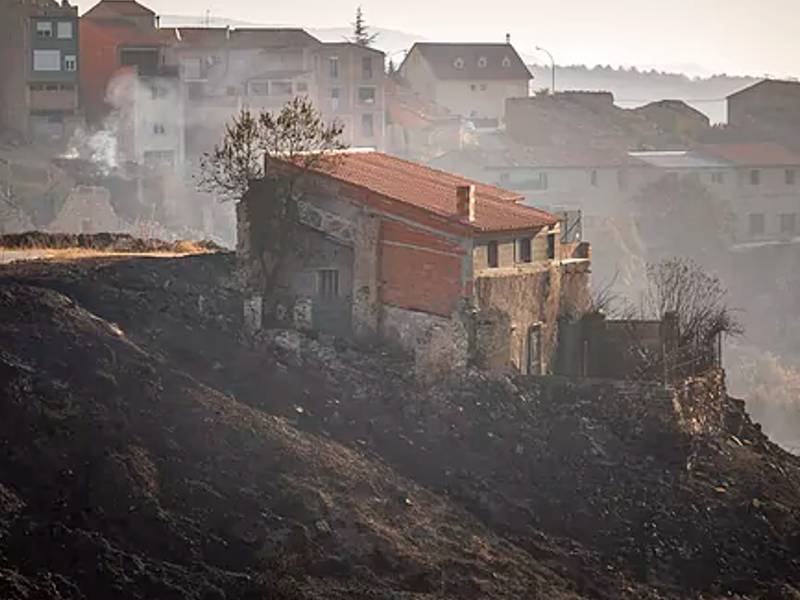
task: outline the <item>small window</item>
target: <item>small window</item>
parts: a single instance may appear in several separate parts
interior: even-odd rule
[[[547,239],[547,258],[550,260],[554,260],[556,256],[556,232],[549,232]]]
[[[338,110],[340,105],[340,88],[332,88],[330,92],[331,104],[331,108],[334,110]]]
[[[368,80],[373,78],[373,61],[371,57],[362,57],[362,79]]]
[[[463,69],[464,65],[464,63],[463,59],[459,57],[460,58],[456,58],[453,64],[456,69]]]
[[[59,50],[34,50],[34,66],[33,64],[34,71],[61,71],[61,54]]]
[[[263,81],[261,82],[250,82],[248,88],[248,96],[268,96],[268,83]]]
[[[516,245],[516,263],[532,263],[532,237],[527,237],[518,239]]]
[[[499,266],[498,245],[498,241],[489,241],[487,245],[487,264],[489,268],[496,268]]]
[[[785,172],[785,181],[786,185],[795,185],[796,179],[796,171],[793,169],[787,169]]]
[[[716,171],[711,173],[711,179],[712,183],[717,184],[723,184],[724,182],[724,172],[718,171]]]
[[[57,35],[58,39],[72,39],[73,35],[73,23],[69,21],[62,21],[57,23]]]
[[[372,113],[362,114],[361,125],[362,123],[362,136],[366,138],[370,138],[374,136],[374,119]]]
[[[318,295],[324,299],[336,299],[339,295],[339,271],[334,269],[325,269],[318,271]]]
[[[754,213],[749,215],[749,232],[751,236],[756,236],[763,235],[765,230],[765,219],[763,213]]]
[[[52,22],[46,21],[40,21],[36,23],[36,27],[37,37],[42,38],[51,38],[53,35],[53,26]]]
[[[375,88],[369,87],[360,87],[358,91],[359,102],[363,104],[374,104],[376,97],[376,92]]]
[[[779,215],[779,225],[781,234],[789,234],[794,235],[796,232],[796,228],[797,222],[796,213],[786,213]]]
[[[153,126],[153,133],[156,135],[164,135],[166,132],[165,126],[163,124],[159,123],[155,123]]]
[[[477,85],[475,84],[471,84],[470,86],[470,90],[474,92],[475,91],[477,90]]]
[[[505,68],[509,68],[511,65],[511,61],[509,57],[504,57],[502,61],[502,66]]]
[[[308,83],[306,82],[297,82],[296,87],[298,93],[304,93],[308,92]]]
[[[478,67],[481,68],[486,68],[488,62],[486,57],[480,57],[478,60]]]
[[[292,95],[292,81],[271,81],[269,87],[271,96],[279,96],[284,97]]]
[[[329,57],[329,74],[330,78],[335,79],[339,77],[339,57]]]
[[[64,59],[64,70],[69,72],[73,72],[77,70],[77,59],[75,55],[66,55]]]
[[[151,95],[152,99],[156,99],[163,98],[167,96],[167,92],[166,88],[157,85],[153,85],[150,89],[151,89]]]
[[[750,172],[750,184],[755,186],[756,185],[760,185],[761,179],[761,173],[759,169],[752,169]]]
[[[596,187],[598,186],[598,174],[597,170],[592,170],[590,174],[590,180],[591,186]]]
[[[487,84],[481,84],[480,86],[480,90],[482,91],[486,91],[488,88]]]

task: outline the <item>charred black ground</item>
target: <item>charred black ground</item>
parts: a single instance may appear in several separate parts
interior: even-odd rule
[[[404,358],[356,348],[342,341],[276,330],[251,343],[241,339],[241,303],[231,280],[235,260],[228,253],[180,258],[90,258],[68,262],[19,263],[2,267],[0,280],[0,597],[13,599],[144,598],[795,598],[800,597],[800,462],[768,441],[746,415],[741,401],[710,397],[699,420],[713,425],[694,431],[653,416],[667,398],[657,386],[489,378],[475,371],[424,389],[416,385]]]

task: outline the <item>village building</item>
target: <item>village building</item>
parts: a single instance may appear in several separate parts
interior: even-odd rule
[[[528,96],[532,77],[528,68],[510,43],[414,43],[399,68],[398,74],[402,82],[421,96],[472,122],[477,127],[497,127],[503,119],[506,99]]]
[[[300,319],[302,326],[365,340],[382,340],[414,353],[419,368],[426,373],[463,367],[469,362],[491,369],[512,369],[524,373],[550,373],[554,364],[558,318],[588,302],[589,248],[585,243],[562,244],[559,217],[521,204],[521,195],[370,150],[343,152],[313,167],[305,176],[300,211],[301,231],[295,236],[289,261],[263,309],[266,319]],[[266,230],[263,208],[270,198],[270,183],[255,184],[238,205],[238,253],[250,310],[261,302],[265,293],[259,240]]]
[[[344,126],[343,140],[350,145],[383,148],[385,133],[385,92],[384,53],[349,42],[324,43],[300,28],[163,27],[154,11],[132,0],[102,0],[81,18],[81,40],[86,58],[81,80],[88,121],[98,125],[115,109],[121,112],[126,135],[123,146],[129,158],[143,164],[169,165],[186,170],[219,141],[226,124],[244,105],[254,110],[279,110],[290,98],[307,95],[327,120],[338,119]],[[124,78],[134,73],[135,85],[128,85]]]
[[[657,124],[662,131],[678,140],[687,141],[700,139],[708,130],[710,126],[710,119],[704,113],[681,100],[666,99],[649,103],[643,106],[634,109],[634,112],[643,116],[650,121]]]
[[[16,132],[23,140],[50,143],[67,141],[79,123],[79,102],[78,87],[79,61],[78,9],[67,2],[60,3],[53,0],[11,0],[4,3],[0,29],[0,61],[3,66],[3,75],[0,79],[0,127]]]

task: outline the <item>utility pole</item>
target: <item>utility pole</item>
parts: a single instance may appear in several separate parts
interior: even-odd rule
[[[546,53],[550,59],[551,63],[551,94],[555,94],[556,91],[555,86],[555,81],[556,75],[555,73],[556,69],[555,62],[553,56],[549,51],[542,47],[536,45],[536,50],[542,52]]]

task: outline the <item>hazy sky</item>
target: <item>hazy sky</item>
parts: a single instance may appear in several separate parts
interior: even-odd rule
[[[502,41],[506,32],[511,33],[513,42],[520,52],[533,55],[536,44],[548,48],[560,63],[617,64],[677,69],[693,67],[709,71],[773,76],[800,75],[800,0],[494,0],[477,3],[469,0],[360,0],[369,24],[416,34],[433,41]],[[311,27],[336,27],[349,25],[358,0],[145,0],[145,4],[160,14],[203,15],[208,8],[212,15],[273,25],[291,25]],[[82,11],[93,5],[95,0],[78,0]]]

